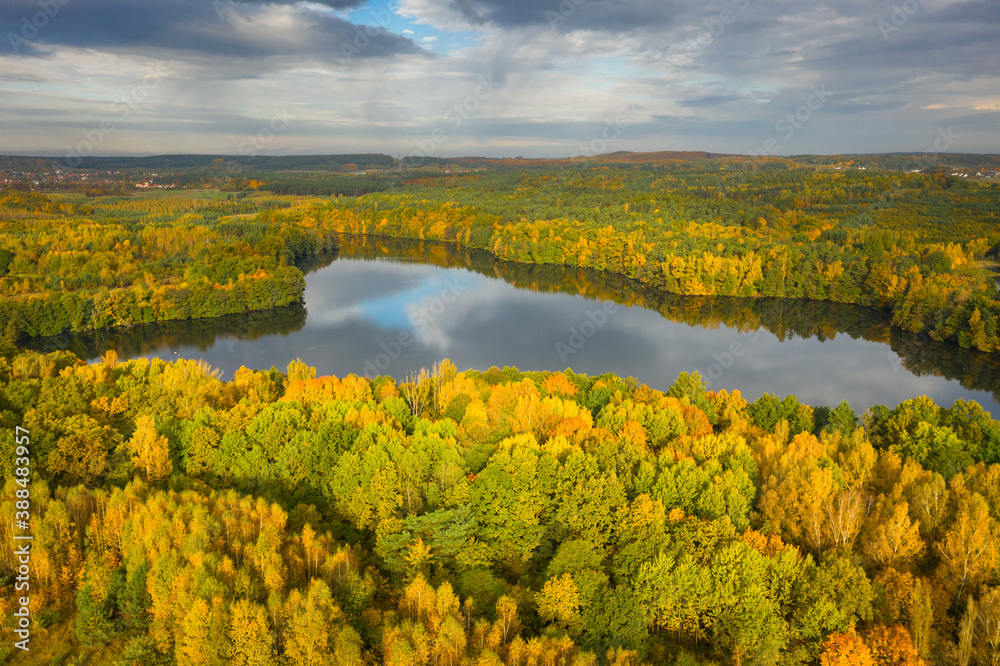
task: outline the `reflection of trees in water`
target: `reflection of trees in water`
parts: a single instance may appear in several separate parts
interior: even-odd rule
[[[967,389],[989,391],[1000,402],[1000,354],[988,354],[929,339],[926,335],[915,335],[890,326],[888,314],[877,310],[823,301],[682,296],[659,291],[620,276],[587,269],[549,265],[500,262],[486,252],[443,243],[342,236],[340,251],[312,256],[298,264],[306,274],[329,265],[339,256],[357,259],[399,259],[450,268],[463,268],[491,277],[500,278],[518,288],[542,292],[557,292],[654,310],[670,321],[706,328],[725,326],[747,333],[762,327],[783,341],[797,337],[827,340],[842,335],[888,344],[899,357],[898,362],[887,357],[886,363],[898,363],[914,375],[937,375],[958,381]],[[193,346],[204,352],[221,340],[255,340],[271,335],[299,331],[306,323],[306,310],[302,303],[272,310],[206,319],[186,320],[26,340],[22,346],[39,351],[72,350],[79,358],[95,358],[114,348],[121,359],[147,354],[169,347]]]
[[[303,273],[307,275],[331,264],[339,256],[339,249],[335,248],[331,251],[304,256],[295,264]]]
[[[306,323],[306,309],[303,304],[297,303],[284,307],[218,317],[161,322],[118,329],[108,329],[79,333],[65,333],[60,335],[27,339],[21,346],[40,352],[67,350],[84,359],[102,356],[108,349],[114,349],[121,359],[150,354],[165,348],[181,346],[193,346],[205,352],[219,340],[255,340],[274,334],[285,334],[300,330]],[[331,264],[338,257],[338,250],[305,257],[296,264],[307,275]]]
[[[67,350],[84,359],[102,356],[107,350],[114,349],[120,358],[129,358],[150,354],[166,348],[181,346],[193,346],[204,352],[220,340],[255,340],[271,335],[293,332],[302,329],[306,320],[306,309],[300,302],[288,306],[236,315],[208,318],[173,321],[134,326],[126,329],[105,329],[97,331],[28,339],[21,346],[41,352]]]
[[[654,310],[670,321],[710,328],[727,326],[747,333],[762,327],[783,341],[796,337],[826,340],[845,334],[852,338],[888,344],[899,360],[887,357],[886,364],[900,365],[914,375],[935,375],[959,381],[965,389],[989,391],[1000,402],[1000,354],[989,354],[930,339],[926,334],[912,334],[891,326],[889,315],[883,311],[832,302],[796,299],[681,296],[653,289],[621,276],[592,270],[543,264],[502,263],[486,252],[437,242],[419,242],[396,239],[341,236],[341,256],[361,259],[394,258],[419,261],[443,267],[465,268],[491,277],[498,277],[519,288],[545,292],[559,292]]]

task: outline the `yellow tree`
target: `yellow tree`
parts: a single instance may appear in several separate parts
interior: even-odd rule
[[[1000,588],[995,588],[983,594],[978,603],[977,624],[975,635],[977,644],[975,649],[979,663],[989,666],[1000,666]]]
[[[330,628],[335,626],[333,621],[339,619],[340,611],[333,601],[330,590],[322,580],[315,579],[310,583],[306,596],[297,590],[291,592],[286,603],[285,614],[287,621],[284,644],[285,658],[291,666],[321,666],[330,662],[333,657],[333,641],[330,635]]]
[[[974,598],[970,595],[967,602],[967,607],[959,625],[959,632],[956,659],[958,666],[968,666],[971,660],[974,634],[978,616],[978,610]]]
[[[517,631],[518,621],[518,612],[516,600],[504,594],[498,601],[496,607],[497,622],[501,629],[502,641],[506,642],[511,635]]]
[[[231,613],[230,634],[232,645],[230,656],[230,663],[236,666],[276,666],[275,641],[267,616],[267,611],[260,605],[245,599],[242,599],[233,604]]]
[[[825,522],[823,526],[823,540],[836,548],[852,546],[861,528],[870,504],[868,498],[861,492],[851,488],[830,496],[824,506]]]
[[[996,566],[998,554],[996,540],[988,507],[984,499],[976,493],[970,493],[958,500],[958,507],[952,524],[936,547],[941,560],[941,570],[940,579],[953,593],[956,600],[960,599],[966,591],[978,585]]]
[[[211,603],[199,598],[191,606],[182,620],[176,645],[176,657],[178,666],[223,666],[229,663],[231,646],[228,640],[228,620],[224,603],[221,597],[215,597]]]
[[[550,579],[545,583],[537,601],[539,614],[544,621],[555,622],[575,634],[581,630],[581,619],[580,615],[581,603],[579,591],[576,583],[570,574],[564,573],[560,577]]]
[[[165,436],[157,434],[153,418],[149,416],[143,416],[137,420],[134,434],[127,444],[134,465],[141,470],[147,481],[157,481],[166,478],[172,470],[172,464],[169,453],[169,443]]]
[[[919,521],[911,521],[908,502],[903,501],[890,505],[884,499],[873,515],[863,545],[865,552],[877,566],[906,568],[924,549],[924,543],[920,536]]]
[[[457,618],[449,615],[442,624],[438,633],[434,646],[436,662],[442,666],[453,666],[458,663],[464,655],[467,641],[464,630]]]
[[[912,633],[914,644],[920,657],[927,657],[930,651],[932,626],[934,618],[932,591],[929,582],[917,577],[913,586],[910,616],[911,620],[910,626]]]

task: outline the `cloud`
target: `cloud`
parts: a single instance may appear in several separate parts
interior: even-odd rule
[[[893,19],[893,3],[847,0],[802,3],[791,0],[717,0],[707,4],[689,0],[399,0],[390,16],[381,1],[367,5],[360,0],[241,2],[233,0],[51,0],[60,7],[19,54],[0,53],[0,150],[56,149],[102,119],[113,101],[143,76],[141,65],[161,63],[167,73],[160,86],[101,149],[140,152],[164,149],[229,152],[270,117],[274,104],[287,104],[295,120],[267,150],[290,152],[414,152],[415,142],[439,127],[448,131],[434,155],[474,154],[548,156],[569,155],[599,136],[607,119],[623,115],[627,126],[613,149],[744,152],[775,136],[775,123],[805,103],[812,85],[825,85],[832,96],[791,139],[781,141],[781,153],[924,150],[940,127],[954,126],[962,137],[952,150],[1000,150],[1000,137],[995,130],[1000,78],[992,64],[1000,58],[1000,4],[992,0],[922,0],[914,13]],[[19,34],[24,20],[39,11],[39,0],[0,0],[0,35]],[[481,76],[496,82],[498,88],[455,128],[444,115],[474,92]],[[894,27],[883,34],[880,21]],[[367,28],[351,21],[377,23]]]
[[[53,0],[53,16],[35,20],[40,6],[37,0],[5,0],[0,6],[0,34],[7,35],[12,47],[21,55],[44,55],[59,47],[106,50],[187,61],[202,58],[234,58],[261,61],[269,60],[281,66],[282,60],[341,60],[348,57],[373,58],[419,53],[420,49],[409,39],[378,27],[358,26],[327,11],[352,9],[364,0],[325,0],[303,3],[292,0],[247,1],[227,0],[171,0],[167,2],[149,2],[142,0],[65,0]],[[10,35],[30,38],[27,44],[10,39]]]
[[[496,27],[502,29],[520,29],[538,26],[544,26],[560,32],[575,30],[594,30],[606,32],[630,31],[643,26],[662,26],[670,23],[686,5],[678,0],[452,0],[402,0],[400,4],[401,13],[422,18],[426,21],[450,27],[461,26],[472,28]]]
[[[710,95],[694,99],[686,100],[679,102],[682,107],[696,107],[715,106],[743,99],[737,95]]]

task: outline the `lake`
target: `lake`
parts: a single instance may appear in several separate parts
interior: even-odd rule
[[[345,237],[336,256],[317,257],[308,267],[304,305],[215,319],[178,322],[32,340],[26,346],[42,350],[67,348],[92,361],[114,348],[120,357],[203,358],[229,379],[239,367],[284,369],[295,357],[317,368],[319,374],[389,374],[398,378],[449,357],[461,369],[511,365],[523,370],[573,370],[579,373],[628,375],[656,389],[667,390],[681,371],[699,371],[713,389],[738,389],[751,402],[765,392],[796,396],[808,405],[835,405],[846,399],[858,414],[877,402],[891,406],[922,393],[947,407],[957,398],[974,399],[999,416],[1000,358],[891,328],[885,313],[852,306],[796,300],[684,297],[655,291],[633,281],[588,270],[498,262],[486,253],[442,244]]]

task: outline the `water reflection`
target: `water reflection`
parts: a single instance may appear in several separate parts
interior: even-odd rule
[[[230,376],[239,366],[284,368],[295,357],[317,367],[321,374],[388,373],[398,377],[449,356],[460,368],[512,365],[533,370],[572,369],[590,374],[607,372],[634,377],[657,388],[667,388],[681,370],[698,370],[713,381],[713,388],[740,389],[749,400],[763,393],[795,394],[810,404],[835,404],[845,398],[859,411],[874,403],[895,404],[914,395],[927,394],[944,406],[959,397],[976,399],[992,411],[1000,394],[1000,357],[904,333],[891,327],[884,313],[859,307],[809,301],[678,296],[655,291],[631,280],[583,269],[498,262],[484,252],[435,243],[343,237],[338,255],[318,256],[307,267],[306,309],[300,305],[261,313],[163,324],[30,341],[35,349],[67,348],[91,360],[113,347],[121,358],[144,356],[204,358]]]
[[[23,347],[46,353],[59,350],[67,350],[84,359],[94,360],[101,357],[108,349],[115,349],[119,359],[155,355],[168,349],[186,348],[206,352],[218,344],[231,345],[237,341],[252,341],[279,334],[285,335],[303,328],[306,322],[307,309],[299,303],[270,310],[205,319],[182,320],[132,326],[128,328],[104,330],[28,339],[23,343]]]
[[[499,278],[521,289],[544,292],[560,292],[655,311],[669,321],[709,330],[728,328],[739,334],[734,342],[761,328],[782,343],[804,338],[825,342],[845,337],[887,345],[878,360],[878,365],[890,370],[893,376],[908,374],[954,380],[969,391],[988,391],[994,401],[1000,400],[1000,354],[989,354],[934,340],[923,333],[913,334],[891,326],[889,318],[883,311],[849,305],[809,300],[681,296],[648,288],[635,281],[601,272],[571,267],[520,264],[497,261],[484,252],[431,243],[416,243],[399,240],[343,237],[341,249],[342,256],[371,261],[391,257],[404,260],[425,260],[440,267],[461,268]],[[848,367],[855,364],[846,357],[843,361]]]

